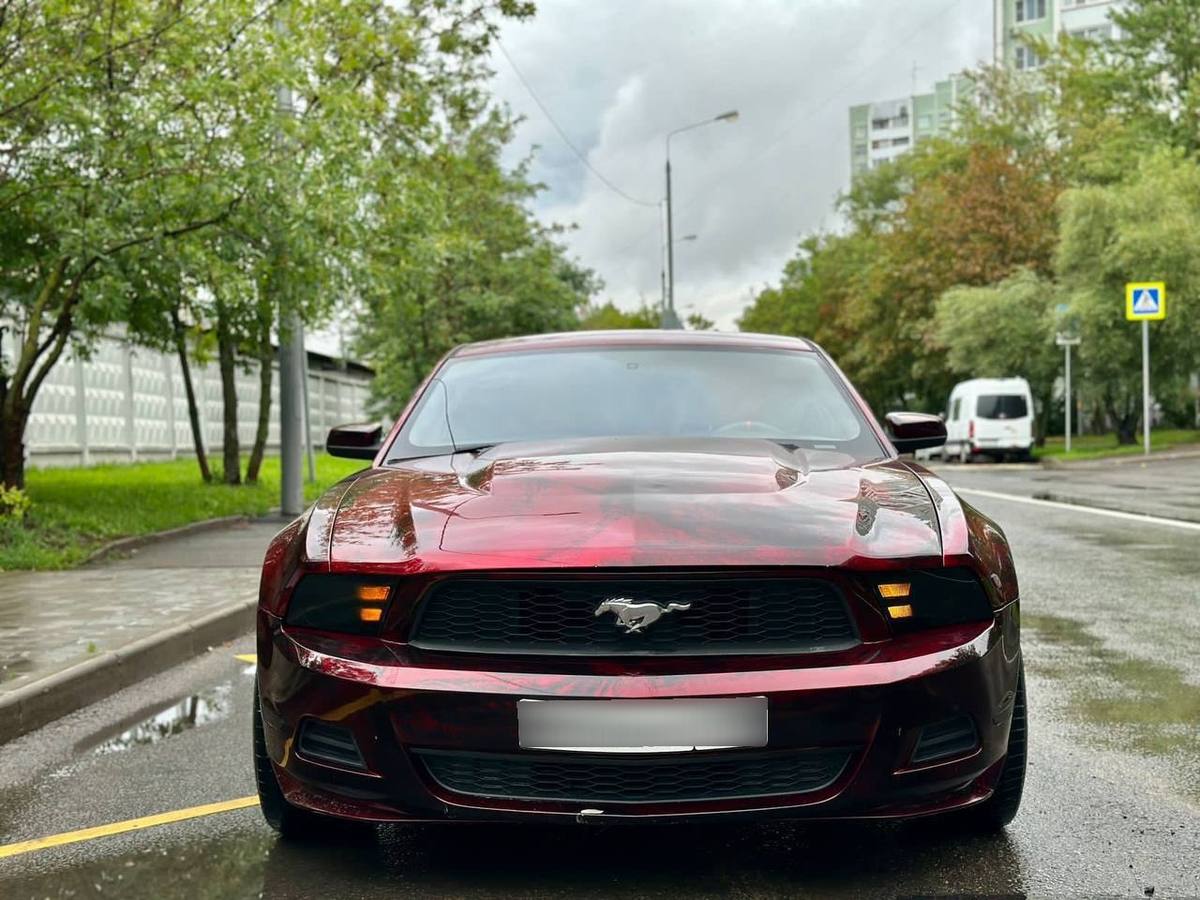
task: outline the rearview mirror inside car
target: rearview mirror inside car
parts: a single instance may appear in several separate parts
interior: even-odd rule
[[[885,430],[899,453],[907,453],[920,449],[942,446],[948,437],[945,424],[939,416],[912,412],[890,412],[885,417]]]

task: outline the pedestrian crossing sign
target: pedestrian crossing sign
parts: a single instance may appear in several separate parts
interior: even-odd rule
[[[1137,282],[1126,284],[1126,318],[1131,321],[1144,320],[1160,320],[1166,318],[1166,297],[1165,284],[1161,282]]]

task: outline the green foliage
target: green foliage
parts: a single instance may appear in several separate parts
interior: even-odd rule
[[[617,308],[612,301],[606,301],[603,305],[591,304],[585,307],[580,314],[579,328],[586,330],[651,329],[660,327],[662,314],[658,307],[644,304],[636,310],[628,311]]]
[[[31,501],[27,493],[18,488],[0,485],[0,520],[17,523],[21,522],[31,505]]]
[[[374,247],[362,296],[367,308],[358,339],[359,350],[378,370],[372,389],[377,407],[386,414],[398,414],[413,389],[444,354],[463,342],[579,327],[577,312],[601,286],[593,273],[568,259],[555,238],[558,230],[539,225],[525,203],[538,188],[528,180],[524,166],[508,172],[500,165],[500,151],[511,136],[513,121],[481,103],[460,108],[460,122],[426,158],[403,163],[384,157],[372,173],[374,201],[369,211],[373,231],[388,238]]]
[[[906,404],[939,409],[951,383],[963,377],[1018,374],[1028,377],[1046,413],[1060,357],[1051,339],[1063,324],[1051,309],[1067,303],[1071,326],[1082,334],[1076,385],[1092,419],[1115,427],[1123,440],[1131,440],[1140,414],[1140,329],[1124,321],[1124,282],[1164,279],[1168,286],[1168,321],[1152,325],[1154,395],[1170,416],[1183,421],[1188,405],[1186,377],[1200,366],[1200,331],[1198,303],[1200,212],[1200,9],[1194,0],[1131,0],[1112,16],[1123,37],[1099,44],[1065,36],[1056,42],[1034,41],[1048,63],[1035,76],[988,66],[972,74],[975,102],[960,108],[960,121],[950,138],[924,142],[907,155],[860,176],[840,202],[849,226],[843,235],[806,238],[777,285],[761,290],[738,324],[744,329],[809,335],[829,349],[875,407]]]
[[[1058,288],[1051,280],[1028,270],[1023,270],[994,285],[952,288],[939,298],[935,308],[935,334],[938,344],[945,348],[945,365],[955,378],[1023,376],[1029,381],[1034,397],[1038,399],[1044,426],[1051,404],[1052,390],[1061,365],[1061,351],[1053,342],[1060,323],[1056,310],[1059,300]]]
[[[194,462],[187,460],[74,468],[36,469],[28,472],[28,496],[33,505],[21,524],[0,518],[0,570],[65,568],[79,563],[105,541],[155,532],[202,520],[232,515],[262,516],[279,504],[279,459],[266,458],[258,485],[237,487],[220,484],[205,484],[198,478]],[[362,461],[344,460],[322,455],[317,458],[317,483],[305,485],[306,498],[311,500],[330,485],[366,465]]]
[[[1083,338],[1079,351],[1080,373],[1099,405],[1113,419],[1122,438],[1132,441],[1141,409],[1140,327],[1124,319],[1124,284],[1129,281],[1164,280],[1168,291],[1168,319],[1151,323],[1152,377],[1156,394],[1183,392],[1189,373],[1200,367],[1200,257],[1195,243],[1200,232],[1200,166],[1179,151],[1165,150],[1142,160],[1120,184],[1076,187],[1064,195],[1061,239],[1057,257],[1058,274]]]
[[[264,5],[251,0],[179,5],[130,0],[90,5],[65,0],[14,0],[0,16],[0,319],[16,324],[11,369],[0,368],[0,482],[19,485],[23,477],[23,434],[31,405],[46,375],[72,343],[84,350],[105,327],[122,322],[135,340],[170,347],[178,319],[198,328],[217,324],[225,347],[232,341],[264,357],[271,326],[287,311],[317,322],[352,295],[369,293],[385,269],[401,271],[423,253],[445,254],[439,246],[404,248],[416,230],[391,227],[396,220],[411,225],[458,189],[455,170],[441,172],[439,159],[479,155],[460,145],[485,107],[486,54],[499,17],[532,15],[532,5],[514,0],[409,0],[405,4],[294,0]],[[526,253],[526,272],[556,284],[559,261],[544,242]],[[502,242],[473,252],[506,254],[515,244]],[[449,239],[461,263],[472,258]]]

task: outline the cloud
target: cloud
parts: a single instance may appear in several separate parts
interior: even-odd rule
[[[698,234],[697,240],[676,246],[676,304],[682,311],[692,307],[730,329],[752,290],[775,280],[803,234],[837,225],[833,201],[849,181],[848,108],[851,104],[908,95],[915,81],[919,92],[954,71],[972,67],[991,53],[992,11],[984,0],[543,0],[532,22],[506,24],[500,36],[505,48],[548,109],[592,165],[628,194],[654,202],[663,196],[665,132],[737,108],[739,121],[696,129],[672,140],[675,235]],[[494,83],[497,95],[525,118],[509,151],[514,162],[536,148],[532,176],[548,186],[535,207],[541,219],[578,226],[565,238],[571,252],[605,279],[608,294],[623,307],[659,299],[661,231],[658,211],[619,198],[578,161],[528,95],[509,63],[497,54]]]

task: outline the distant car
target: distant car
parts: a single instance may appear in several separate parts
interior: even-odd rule
[[[945,416],[947,439],[941,451],[944,458],[968,462],[977,457],[985,456],[998,460],[1009,458],[1027,460],[1031,458],[1033,443],[1033,401],[1028,382],[1023,377],[973,379],[958,383],[951,391]]]
[[[377,426],[347,426],[330,432],[329,452],[371,461],[370,467],[338,483],[272,541],[264,563],[258,614],[254,747],[261,811],[286,836],[322,830],[333,818],[363,822],[672,822],[729,818],[904,818],[954,812],[977,825],[999,828],[1016,815],[1027,756],[1017,574],[999,526],[959,499],[944,481],[896,453],[941,444],[946,432],[939,417],[891,412],[883,428],[831,360],[807,340],[755,335],[644,331],[535,336],[459,347],[439,364],[384,440]]]

